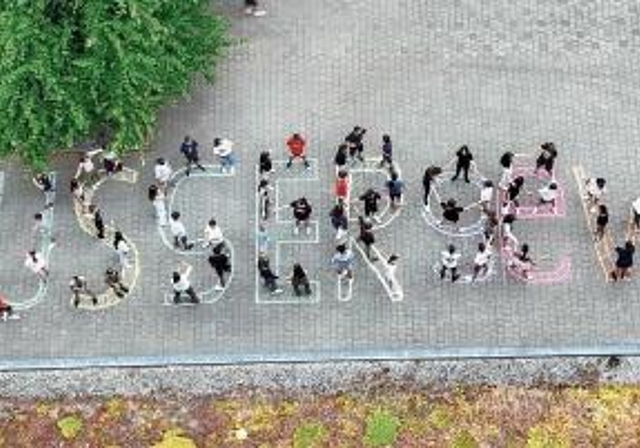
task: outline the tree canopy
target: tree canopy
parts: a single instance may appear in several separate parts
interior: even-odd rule
[[[0,0],[0,155],[16,153],[30,165],[42,165],[53,151],[68,148],[101,130],[109,129],[109,147],[120,152],[140,148],[146,140],[154,124],[159,108],[171,98],[186,93],[195,74],[200,74],[211,80],[214,64],[229,43],[226,33],[226,22],[209,11],[207,0]]]

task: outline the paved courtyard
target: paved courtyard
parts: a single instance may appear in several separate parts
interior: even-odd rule
[[[118,304],[98,310],[74,310],[70,303],[69,278],[78,272],[86,276],[94,290],[103,291],[103,270],[116,262],[115,253],[83,231],[78,224],[67,188],[78,158],[74,155],[56,157],[54,167],[59,187],[53,214],[55,244],[50,253],[51,279],[44,292],[22,264],[25,251],[33,245],[32,216],[43,208],[44,200],[18,165],[4,162],[0,210],[0,292],[21,308],[21,320],[0,323],[0,367],[100,364],[147,364],[343,358],[403,358],[416,356],[640,353],[640,290],[636,281],[607,283],[597,259],[572,168],[581,166],[588,175],[606,177],[613,241],[623,240],[630,202],[640,193],[639,126],[640,7],[632,0],[518,0],[513,2],[373,0],[264,0],[270,14],[263,18],[245,18],[236,1],[226,0],[216,7],[229,17],[239,42],[218,69],[214,86],[197,86],[188,98],[165,107],[147,153],[126,159],[126,165],[140,173],[136,183],[105,181],[94,197],[107,221],[121,229],[137,248],[139,276],[131,294]],[[468,273],[479,237],[448,237],[428,226],[423,216],[421,179],[425,166],[446,163],[461,144],[469,144],[482,175],[499,180],[499,156],[506,151],[533,155],[544,141],[554,141],[559,151],[556,175],[565,196],[564,216],[516,222],[518,237],[530,244],[539,269],[553,269],[560,260],[571,260],[568,275],[548,284],[531,284],[512,278],[498,260],[493,277],[479,284],[441,282],[433,269],[447,243],[454,242],[463,252],[463,273]],[[378,158],[381,134],[391,133],[399,167],[408,186],[403,208],[376,232],[380,250],[400,255],[398,278],[404,293],[401,300],[393,299],[358,250],[352,295],[338,294],[336,278],[328,264],[335,246],[328,215],[332,205],[333,157],[336,147],[356,123],[367,128],[365,155]],[[207,220],[215,215],[233,249],[233,279],[224,293],[213,292],[214,277],[203,253],[178,254],[164,243],[146,196],[155,157],[164,156],[177,168],[183,165],[177,148],[187,132],[200,142],[206,164],[216,163],[209,148],[214,137],[223,136],[235,141],[239,162],[234,175],[222,176],[215,171],[180,182],[172,201],[193,237],[199,237]],[[313,169],[284,172],[280,163],[274,177],[279,205],[305,194],[314,206],[312,234],[292,236],[289,212],[283,209],[269,226],[273,242],[272,260],[285,280],[294,261],[302,262],[314,283],[314,296],[300,299],[287,290],[279,296],[268,295],[256,281],[256,164],[259,152],[272,147],[275,159],[285,159],[284,139],[294,131],[307,136]],[[167,306],[171,271],[184,260],[193,266],[194,287],[206,298],[199,306]],[[385,174],[370,166],[353,171],[353,194],[360,194],[371,185],[383,192]],[[458,196],[466,206],[478,195],[477,186],[444,182],[440,194]],[[480,214],[469,210],[471,224]]]

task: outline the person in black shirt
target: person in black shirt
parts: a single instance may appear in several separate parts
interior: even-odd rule
[[[219,283],[213,288],[219,291],[224,289],[226,282],[226,274],[231,272],[231,265],[230,260],[228,255],[222,251],[222,245],[218,245],[213,248],[213,254],[207,258],[209,263],[216,273],[219,279]]]
[[[91,213],[94,225],[96,230],[96,234],[97,238],[101,239],[105,239],[105,226],[103,218],[100,211],[96,205],[93,204],[89,206],[89,212]]]
[[[198,146],[198,142],[194,140],[189,136],[187,135],[184,140],[180,147],[180,151],[184,156],[186,160],[186,175],[189,177],[192,165],[196,166],[203,171],[207,170],[200,164],[199,160]]]
[[[334,158],[334,162],[336,170],[336,175],[340,172],[346,171],[346,167],[348,154],[348,144],[344,143],[338,146],[338,148]]]
[[[302,197],[297,199],[290,203],[295,221],[294,233],[297,235],[299,232],[301,227],[306,227],[306,234],[309,235],[311,231],[309,220],[312,213],[312,208],[306,197]]]
[[[519,195],[524,184],[524,178],[521,176],[517,176],[509,185],[507,191],[507,197],[510,202],[513,202],[516,207],[520,206],[517,199]]]
[[[558,154],[554,144],[550,142],[541,144],[541,152],[536,160],[536,174],[540,169],[544,169],[551,177],[553,171],[555,160]]]
[[[429,166],[425,171],[423,177],[423,191],[424,189],[423,201],[425,206],[428,206],[429,197],[433,183],[438,175],[442,174],[442,169],[437,166]]]
[[[301,264],[295,263],[293,266],[293,272],[290,278],[293,289],[296,296],[300,296],[305,295],[307,296],[312,294],[311,286],[306,273]]]
[[[598,206],[598,213],[596,217],[596,221],[595,240],[598,241],[602,240],[605,234],[609,219],[608,209],[607,209],[606,205],[602,204]]]
[[[378,202],[381,198],[381,196],[378,192],[371,188],[370,188],[358,198],[364,202],[364,209],[365,217],[370,218],[377,219],[376,215],[379,210],[378,206]]]
[[[443,212],[443,218],[457,226],[461,214],[464,210],[464,208],[457,205],[456,199],[450,199],[446,202],[442,202],[441,205]]]
[[[381,157],[382,156],[381,160],[379,163],[380,168],[387,166],[389,170],[393,169],[393,147],[392,143],[391,138],[388,134],[384,134],[382,137]]]
[[[261,176],[265,176],[273,171],[273,165],[270,151],[264,151],[260,153],[259,164],[259,173]]]
[[[366,220],[361,216],[359,216],[359,227],[360,231],[359,235],[358,240],[364,244],[365,249],[365,253],[368,259],[373,262],[377,261],[377,257],[374,256],[372,252],[372,247],[375,242],[375,237],[373,233],[373,227],[370,221]]]
[[[632,241],[627,241],[623,247],[616,247],[615,250],[617,255],[617,259],[615,263],[615,267],[613,272],[611,272],[611,277],[613,281],[621,280],[627,277],[629,270],[633,265],[633,258],[635,250],[635,247]]]
[[[465,182],[469,183],[469,170],[473,162],[473,156],[466,145],[463,145],[455,154],[457,158],[456,165],[456,171],[455,175],[450,180],[455,181],[459,176],[461,172],[464,172],[464,178]]]
[[[279,287],[277,283],[279,276],[274,273],[271,268],[269,258],[264,254],[259,256],[258,263],[258,270],[259,274],[263,281],[265,286],[269,290],[271,294],[278,294],[284,292]]]
[[[351,132],[345,138],[345,142],[347,145],[349,150],[349,154],[352,163],[355,163],[357,159],[364,163],[363,152],[363,138],[367,130],[359,126],[355,126]]]

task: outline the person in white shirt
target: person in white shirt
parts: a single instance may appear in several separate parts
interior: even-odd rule
[[[173,174],[173,170],[169,163],[163,158],[157,158],[154,168],[154,176],[160,188],[165,192],[169,188],[169,184],[171,177]]]
[[[148,197],[154,208],[158,226],[165,226],[168,224],[167,219],[167,215],[165,199],[166,198],[164,192],[159,187],[153,184],[149,188],[148,193]]]
[[[514,214],[508,214],[503,218],[502,223],[503,243],[506,245],[512,244],[512,247],[517,247],[519,243],[518,239],[516,237],[513,232],[513,224],[516,219]]]
[[[400,285],[397,279],[397,262],[399,258],[396,254],[391,254],[384,265],[384,270],[383,275],[391,292],[392,296],[400,296]]]
[[[590,207],[590,210],[594,211],[599,204],[602,198],[606,192],[606,180],[603,178],[590,178],[585,181],[586,194],[586,198],[587,202]]]
[[[482,242],[478,244],[478,250],[474,258],[474,263],[472,281],[475,281],[479,276],[484,277],[488,274],[489,268],[489,264],[492,257],[492,253],[491,248],[486,245],[486,244]]]
[[[205,227],[204,232],[204,241],[202,247],[205,248],[209,247],[214,248],[218,246],[224,247],[224,238],[222,230],[215,219],[211,219]]]
[[[493,182],[490,180],[485,180],[481,189],[480,194],[480,199],[479,204],[483,212],[487,214],[490,209],[490,206],[493,199],[494,189]]]
[[[174,293],[174,303],[176,304],[180,303],[183,295],[187,295],[192,303],[196,304],[200,302],[198,297],[189,280],[189,276],[192,270],[192,266],[184,264],[182,269],[173,272],[172,277],[172,285]]]
[[[546,186],[538,190],[539,198],[539,205],[544,206],[550,206],[551,210],[555,210],[556,202],[558,195],[558,188],[556,182],[551,182]]]
[[[27,268],[40,278],[46,281],[49,275],[49,271],[45,260],[43,255],[35,250],[32,250],[27,253],[25,258],[24,265]]]
[[[447,271],[451,271],[451,279],[453,283],[458,280],[460,276],[457,272],[459,260],[461,258],[461,254],[457,251],[454,245],[450,244],[445,251],[441,252],[441,265],[440,276],[441,280],[445,279]]]
[[[116,231],[114,235],[114,239],[113,244],[117,254],[120,265],[124,268],[130,267],[130,262],[129,258],[130,254],[130,246],[126,241],[123,235],[120,231]]]
[[[232,172],[233,167],[235,163],[233,152],[233,146],[234,144],[231,140],[223,138],[215,138],[213,142],[213,152],[218,158],[220,162],[222,172]]]
[[[636,228],[636,229],[640,229],[640,197],[638,197],[632,204],[631,208],[633,217],[633,221]]]
[[[185,226],[184,226],[180,220],[180,213],[176,211],[171,213],[171,218],[169,223],[170,231],[174,239],[174,247],[184,250],[189,250],[193,248],[193,243],[189,243]]]

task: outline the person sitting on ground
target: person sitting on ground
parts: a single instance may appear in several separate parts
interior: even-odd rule
[[[105,282],[108,287],[111,288],[117,297],[122,298],[129,292],[129,288],[125,286],[122,282],[119,272],[113,268],[109,267],[105,272]]]
[[[526,279],[530,279],[530,272],[532,268],[535,264],[532,259],[530,255],[530,248],[528,244],[523,243],[519,250],[514,252],[509,266],[517,271]]]
[[[552,181],[549,184],[538,190],[539,200],[539,206],[550,206],[551,212],[555,211],[557,199],[559,193],[558,188],[556,183]]]
[[[12,306],[4,297],[0,296],[0,319],[5,322],[9,319],[19,319],[19,316],[15,312]]]
[[[98,298],[93,292],[88,289],[88,284],[86,280],[83,276],[75,275],[70,279],[69,287],[72,293],[73,297],[73,304],[76,309],[80,304],[81,299],[81,295],[85,295],[90,297],[93,306],[98,306]]]
[[[35,186],[45,194],[45,208],[53,207],[53,200],[55,193],[55,188],[54,183],[51,177],[43,172],[39,173],[32,179]]]
[[[226,278],[227,274],[231,273],[232,269],[230,258],[227,253],[223,252],[223,246],[217,245],[213,247],[212,255],[208,257],[208,262],[217,274],[219,281],[213,288],[218,291],[224,290],[227,282]]]
[[[182,296],[186,294],[189,298],[191,303],[196,304],[201,302],[189,280],[189,276],[192,270],[192,266],[183,263],[182,268],[172,273],[172,284],[174,295],[173,303],[177,304],[181,303]]]
[[[491,247],[482,242],[478,244],[478,249],[476,254],[474,258],[474,262],[473,271],[472,281],[475,281],[479,276],[484,277],[488,274],[489,270],[489,264],[491,260],[492,256]]]
[[[460,276],[457,272],[459,259],[461,258],[461,255],[453,244],[449,244],[446,251],[441,252],[441,260],[440,279],[443,280],[445,279],[447,271],[451,271],[451,281],[456,282]]]
[[[123,164],[119,158],[117,153],[113,150],[109,150],[103,154],[103,167],[105,171],[106,175],[110,177],[114,175],[114,174],[123,170]]]
[[[451,198],[447,202],[443,202],[440,204],[442,208],[442,215],[445,221],[452,223],[455,225],[460,221],[461,214],[464,210],[464,208],[458,205],[456,199]]]
[[[310,235],[311,232],[310,219],[313,210],[311,205],[305,197],[300,198],[295,200],[290,203],[295,223],[294,230],[295,235],[299,234],[301,228],[305,228],[306,234]]]
[[[484,180],[480,192],[480,199],[479,204],[481,209],[485,214],[488,213],[491,204],[493,200],[494,188],[492,180]]]

